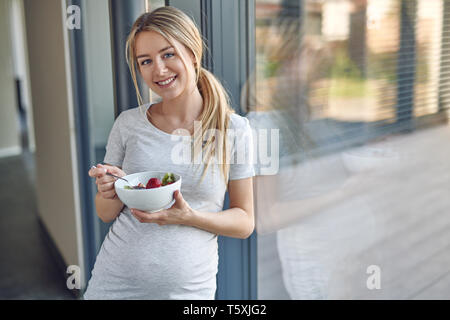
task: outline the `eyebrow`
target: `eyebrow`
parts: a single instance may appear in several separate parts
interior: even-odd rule
[[[157,53],[160,53],[169,49],[174,48],[171,46],[167,46],[169,47],[166,47],[158,51],[160,52]],[[147,54],[143,54],[138,56],[135,58],[137,59],[145,57],[151,57]]]

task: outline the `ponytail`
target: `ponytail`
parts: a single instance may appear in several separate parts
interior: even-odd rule
[[[207,130],[212,129],[218,130],[221,134],[219,137],[222,141],[214,141],[214,136],[206,137],[205,145],[201,148],[207,157],[202,160],[205,164],[204,170],[202,176],[202,180],[210,164],[215,155],[220,164],[221,172],[225,182],[228,182],[229,172],[229,148],[226,131],[228,128],[230,120],[230,115],[235,112],[231,107],[229,97],[226,91],[219,81],[211,72],[200,66],[198,73],[198,80],[197,85],[203,100],[203,111],[201,115],[202,132],[194,132],[194,137],[198,137],[194,143],[194,150],[200,150],[199,144],[203,143],[203,139]],[[194,154],[194,158],[198,155]]]

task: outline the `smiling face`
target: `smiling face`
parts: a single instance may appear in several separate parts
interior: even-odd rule
[[[145,31],[138,34],[136,38],[136,59],[141,75],[148,86],[165,101],[174,99],[185,93],[191,92],[195,85],[195,71],[193,61],[193,56],[185,47],[175,40],[173,41],[179,50],[175,50],[174,46],[158,33],[153,31]],[[180,56],[181,54],[187,63],[187,69]]]

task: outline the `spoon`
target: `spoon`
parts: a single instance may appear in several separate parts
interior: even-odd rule
[[[131,189],[145,189],[144,187],[136,186],[132,186],[128,180],[124,178],[117,176],[107,171],[106,174],[107,175],[114,177],[117,179],[120,179],[126,181]],[[92,166],[92,168],[96,168],[96,166]]]
[[[114,177],[118,179],[121,179],[125,181],[129,184],[130,184],[128,180],[124,178],[117,176],[109,172],[106,172],[106,176],[107,175]]]
[[[106,176],[107,175],[114,177],[118,179],[121,179],[125,181],[130,185],[128,186],[132,188],[130,189],[146,189],[145,187],[137,186],[132,186],[129,182],[129,181],[124,178],[120,177],[108,172],[106,172]]]

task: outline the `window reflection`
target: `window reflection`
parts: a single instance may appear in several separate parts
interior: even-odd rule
[[[321,299],[338,298],[402,299],[418,297],[446,297],[449,290],[433,289],[433,280],[445,274],[450,265],[439,266],[438,261],[449,261],[444,249],[450,244],[450,238],[443,236],[444,230],[448,231],[450,202],[440,190],[448,190],[450,178],[443,164],[450,155],[448,149],[442,147],[450,137],[447,121],[446,89],[443,85],[449,76],[443,66],[447,38],[443,29],[449,4],[441,0],[256,0],[255,16],[256,68],[243,89],[248,102],[247,115],[254,129],[276,128],[280,130],[280,169],[276,175],[260,175],[255,178],[255,188],[258,241],[258,297],[262,299]],[[368,270],[373,270],[374,265],[382,272],[382,290],[371,290],[368,286]],[[415,272],[414,279],[422,284],[414,286],[406,275]],[[436,200],[436,208],[429,209],[430,198]]]

